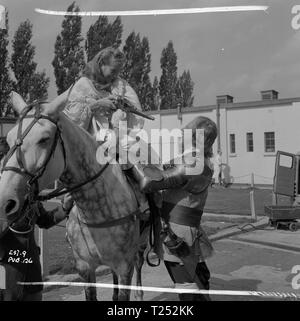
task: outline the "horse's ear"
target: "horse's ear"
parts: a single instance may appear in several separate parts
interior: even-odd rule
[[[26,104],[22,97],[17,93],[13,91],[12,90],[9,97],[13,108],[16,113],[17,111],[17,115],[18,113],[19,115],[26,106]]]
[[[65,107],[68,101],[69,95],[71,90],[73,86],[71,87],[63,93],[61,94],[57,97],[48,105],[46,110],[47,114],[52,116],[54,117],[58,117],[59,113],[64,110]]]

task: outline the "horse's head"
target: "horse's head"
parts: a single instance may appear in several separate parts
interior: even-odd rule
[[[7,141],[10,148],[1,166],[0,193],[0,234],[12,223],[22,216],[22,210],[28,200],[37,189],[42,190],[60,176],[64,170],[65,162],[65,157],[58,124],[59,114],[64,108],[68,98],[68,90],[50,103],[37,103],[27,106],[21,96],[14,92],[11,93],[11,102],[14,110],[18,113],[19,117],[17,124],[7,135]]]

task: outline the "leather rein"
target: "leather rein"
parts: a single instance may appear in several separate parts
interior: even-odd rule
[[[66,168],[66,152],[60,129],[56,121],[41,113],[40,103],[47,103],[42,101],[35,101],[26,107],[19,116],[17,124],[18,124],[17,138],[14,145],[10,149],[5,157],[1,173],[5,171],[12,171],[28,178],[27,183],[28,192],[26,195],[24,204],[22,209],[18,211],[16,217],[11,218],[14,214],[10,214],[10,221],[7,228],[3,233],[9,229],[15,233],[20,234],[26,234],[30,232],[34,229],[34,218],[37,213],[37,202],[49,200],[56,197],[61,196],[67,193],[71,193],[77,190],[101,176],[110,163],[107,163],[101,168],[99,172],[85,181],[70,188],[58,188],[46,195],[39,195],[39,187],[38,180],[43,174],[57,147],[58,141],[61,143],[64,160],[64,173]],[[21,147],[25,138],[36,123],[41,119],[45,119],[53,123],[56,127],[55,137],[48,155],[43,165],[38,169],[36,173],[31,173],[26,167],[22,159],[22,154]],[[99,223],[87,223],[82,220],[79,220],[87,226],[94,227],[103,228],[123,224],[128,220],[136,220],[139,211],[136,211],[120,219],[115,219],[107,222]],[[26,218],[29,228],[27,231],[19,231],[13,228],[13,225]],[[19,167],[5,166],[14,153],[16,153],[16,157]],[[23,132],[22,131],[23,119],[33,118],[33,120]],[[34,114],[27,115],[32,109],[35,109]]]

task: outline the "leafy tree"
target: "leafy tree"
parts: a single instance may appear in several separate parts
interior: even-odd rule
[[[137,88],[136,79],[135,75],[137,72],[138,67],[136,63],[138,59],[138,52],[141,45],[140,42],[140,37],[138,33],[136,36],[135,32],[131,32],[125,41],[125,43],[123,47],[123,51],[125,56],[125,63],[122,72],[122,77],[128,81],[135,90]]]
[[[178,79],[176,83],[175,89],[176,99],[176,107],[180,106],[181,108],[183,105],[183,94],[181,86],[179,79]]]
[[[32,34],[32,25],[28,19],[24,22],[22,22],[15,33],[12,45],[13,51],[10,65],[15,77],[15,80],[13,85],[15,90],[28,102],[37,99],[41,99],[47,97],[47,91],[49,83],[49,78],[47,78],[45,72],[40,73],[36,72],[37,64],[34,60],[35,52],[35,47],[31,44]]]
[[[49,77],[46,76],[46,73],[44,69],[42,72],[36,72],[33,76],[31,83],[30,94],[30,98],[31,100],[42,99],[46,99],[48,96],[47,88],[48,88],[50,80]]]
[[[21,23],[15,33],[12,45],[13,51],[10,65],[14,73],[16,79],[14,85],[15,90],[26,100],[29,101],[29,93],[32,79],[36,69],[37,65],[33,60],[35,53],[35,47],[31,44],[32,32],[32,25],[29,20],[25,20],[27,21]]]
[[[178,82],[178,86],[180,89],[180,97],[178,97],[180,101],[182,107],[192,107],[194,99],[193,95],[194,83],[191,78],[189,70],[188,71],[184,71],[182,75],[179,77]]]
[[[125,42],[123,49],[125,56],[125,64],[122,73],[123,78],[127,80],[131,86],[135,89],[144,110],[150,110],[152,102],[152,88],[151,81],[149,75],[151,68],[151,56],[149,44],[147,37],[143,37],[141,41],[140,35],[133,32],[128,36]]]
[[[85,63],[84,54],[84,50],[81,44],[83,39],[81,35],[82,21],[79,15],[70,16],[66,15],[62,23],[62,32],[57,36],[55,44],[55,56],[52,63],[56,80],[57,89],[57,93],[60,94],[66,90],[78,79],[80,72],[83,68]],[[79,12],[79,7],[73,2],[67,9],[68,12]]]
[[[176,87],[177,81],[177,56],[174,50],[172,41],[169,41],[167,47],[163,49],[160,62],[161,64],[162,73],[159,86],[161,99],[161,109],[168,109],[177,107]]]
[[[8,48],[8,42],[9,44],[8,37],[8,14],[6,11],[6,29],[0,29],[0,58],[1,56],[0,63],[0,117],[4,117],[11,113],[11,108],[9,108],[8,99],[12,84],[9,73]]]
[[[141,81],[138,87],[138,93],[137,93],[139,97],[144,110],[150,110],[151,108],[152,96],[152,86],[149,74],[151,70],[151,57],[149,43],[148,38],[144,37],[143,38],[141,42],[140,58],[139,62],[142,67],[141,68]]]
[[[151,106],[151,110],[158,110],[160,107],[160,103],[159,86],[159,82],[157,77],[155,75],[154,81],[153,79],[152,92],[152,97]]]
[[[85,47],[88,61],[89,61],[102,49],[110,46],[117,47],[121,46],[122,38],[123,26],[120,17],[117,17],[111,24],[109,21],[107,16],[99,16],[96,22],[92,25],[90,27],[87,33],[87,38],[85,43]]]

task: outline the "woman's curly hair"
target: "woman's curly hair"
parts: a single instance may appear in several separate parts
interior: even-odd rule
[[[83,76],[85,76],[92,80],[97,81],[103,81],[103,76],[101,72],[101,66],[106,65],[111,63],[111,58],[113,58],[113,63],[115,68],[121,70],[125,62],[125,56],[121,50],[117,48],[112,47],[108,47],[103,49],[95,55],[93,59],[89,61],[83,71]]]

